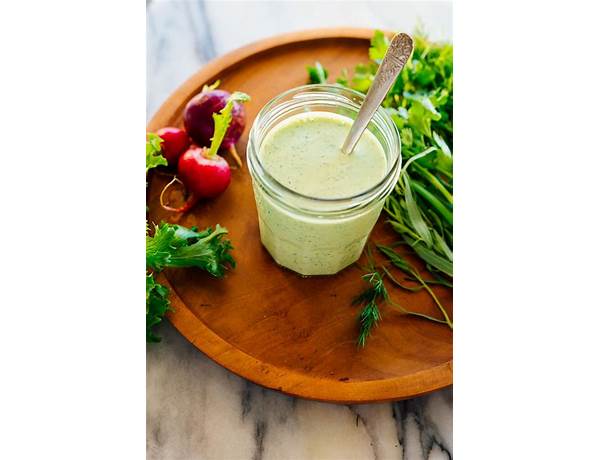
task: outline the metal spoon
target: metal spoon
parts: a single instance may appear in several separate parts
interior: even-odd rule
[[[411,37],[404,33],[398,33],[393,37],[357,116],[353,123],[342,147],[342,153],[349,154],[352,152],[375,112],[382,102],[394,82],[406,63],[413,49],[413,41]]]

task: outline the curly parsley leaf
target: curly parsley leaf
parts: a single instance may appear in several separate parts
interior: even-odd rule
[[[146,235],[146,265],[155,271],[159,271],[167,267],[172,254],[178,247],[178,240],[175,236],[175,227],[164,222],[159,225],[154,227],[154,236]]]
[[[159,226],[155,226],[153,236],[146,235],[146,265],[152,269],[158,271],[168,267],[198,267],[217,277],[222,277],[227,269],[235,267],[235,262],[230,253],[232,246],[229,240],[222,237],[229,232],[218,224],[215,229],[208,228],[202,232],[197,232],[187,228],[162,222]]]
[[[152,236],[146,234],[146,266],[156,273],[167,267],[198,267],[217,277],[222,277],[227,269],[235,267],[235,261],[230,253],[232,247],[230,241],[224,238],[227,233],[226,229],[217,225],[214,230],[210,227],[200,232],[195,228],[188,228],[163,222],[158,226],[154,226],[154,232]],[[161,322],[163,317],[170,308],[170,304],[168,300],[168,289],[155,281],[152,273],[147,273],[146,282],[146,333],[148,342],[156,342],[161,339],[153,332],[153,328]]]

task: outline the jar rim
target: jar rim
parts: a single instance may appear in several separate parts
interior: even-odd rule
[[[365,198],[369,198],[385,188],[390,179],[399,172],[402,160],[400,137],[396,125],[382,106],[378,107],[374,115],[373,119],[378,116],[391,132],[393,147],[397,154],[393,163],[381,180],[368,189],[349,196],[330,198],[321,197],[304,194],[287,186],[279,181],[269,173],[263,165],[258,154],[260,146],[257,142],[257,125],[278,103],[286,99],[290,94],[297,93],[301,94],[305,91],[311,91],[320,95],[327,95],[343,97],[352,104],[354,109],[359,110],[360,106],[340,92],[345,92],[360,99],[362,104],[366,95],[353,89],[331,84],[308,84],[286,90],[269,100],[258,113],[250,130],[248,145],[248,160],[251,173],[255,173],[254,168],[258,167],[259,172],[267,178],[270,186],[275,186],[287,195],[316,203],[339,204],[362,202]],[[392,184],[397,183],[397,176]]]

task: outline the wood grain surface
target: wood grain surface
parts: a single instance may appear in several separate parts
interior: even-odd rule
[[[244,47],[211,62],[190,78],[164,103],[147,127],[150,132],[164,126],[182,126],[182,112],[187,101],[207,83],[220,79],[222,89],[243,91],[251,95],[252,101],[246,104],[248,125],[237,147],[244,161],[244,169],[233,169],[231,186],[215,200],[201,202],[188,215],[178,216],[163,210],[159,204],[159,192],[170,179],[165,170],[150,175],[148,191],[149,221],[158,223],[162,220],[201,228],[218,223],[228,228],[238,266],[223,279],[217,280],[197,269],[174,269],[163,272],[158,279],[170,288],[173,310],[167,317],[183,335],[213,360],[239,375],[266,387],[304,398],[347,403],[373,402],[415,397],[452,384],[452,333],[446,326],[402,315],[387,307],[382,307],[383,319],[363,350],[356,347],[358,307],[351,305],[352,298],[364,288],[359,267],[351,267],[334,276],[304,278],[275,264],[260,242],[255,204],[245,154],[248,131],[258,111],[271,98],[287,89],[307,83],[305,67],[318,60],[330,71],[330,82],[345,68],[352,69],[356,63],[368,61],[368,46],[372,31],[365,29],[318,29],[275,37]],[[410,309],[440,317],[434,303],[425,292],[409,293],[389,286],[393,300]],[[381,217],[371,237],[373,242],[390,242],[398,238]],[[452,290],[435,287],[435,292],[452,313]],[[172,200],[181,199],[180,192],[174,188],[168,196]],[[234,161],[225,155],[231,166]],[[419,261],[411,259],[420,268]]]

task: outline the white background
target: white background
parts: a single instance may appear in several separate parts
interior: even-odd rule
[[[454,7],[455,76],[455,150],[456,199],[455,218],[455,457],[461,459],[594,458],[598,396],[598,295],[594,292],[598,270],[598,145],[596,17],[579,3],[459,2]],[[2,458],[144,458],[144,336],[140,312],[143,308],[143,225],[144,175],[140,151],[145,127],[144,3],[138,2],[39,2],[3,4],[0,16],[0,40],[3,60],[0,93],[3,156],[1,189],[4,205],[1,234],[3,245],[2,304],[3,310],[1,408],[3,441],[0,449]]]

